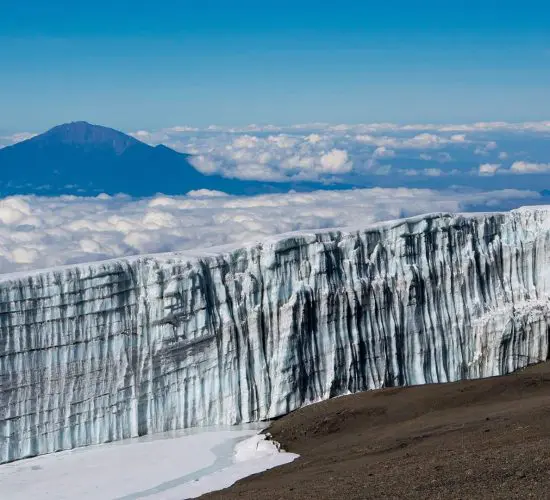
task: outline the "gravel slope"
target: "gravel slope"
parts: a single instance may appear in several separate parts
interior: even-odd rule
[[[483,380],[374,391],[337,398],[300,409],[274,422],[269,431],[286,449],[302,456],[295,462],[240,481],[229,489],[202,497],[212,499],[302,499],[437,498],[447,499],[480,498],[547,498],[550,494],[550,363],[544,363],[511,375]]]

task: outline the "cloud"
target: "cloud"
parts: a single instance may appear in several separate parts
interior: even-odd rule
[[[435,155],[435,160],[439,163],[444,163],[451,162],[453,159],[451,155],[447,152],[438,152],[436,156]]]
[[[31,138],[37,135],[36,133],[22,132],[10,135],[6,136],[0,136],[0,149],[4,147],[10,146],[23,141]]]
[[[318,134],[310,134],[305,138],[306,140],[307,141],[313,144],[320,142],[322,139],[322,137]]]
[[[519,132],[550,133],[550,121],[524,122],[501,122],[493,121],[462,124],[406,124],[384,123],[346,124],[332,125],[324,122],[284,125],[264,124],[266,125],[253,124],[242,127],[225,127],[213,125],[203,128],[199,128],[185,125],[162,129],[158,132],[168,135],[176,133],[203,132],[217,132],[234,134],[253,133],[266,133],[285,132],[292,133],[322,131],[340,134],[352,133],[363,134],[387,132],[421,132],[456,133],[457,137],[466,133],[507,132]]]
[[[138,130],[140,131],[133,132],[129,134],[135,138],[144,142],[148,142],[150,139],[152,135],[150,132],[143,130]]]
[[[238,149],[249,149],[257,147],[260,141],[258,137],[248,135],[244,135],[236,138],[233,142],[233,148]]]
[[[342,174],[353,170],[353,161],[344,147],[334,147],[335,142],[317,134],[310,134],[303,136],[294,136],[283,134],[265,136],[243,135],[222,135],[215,137],[198,137],[192,138],[186,151],[199,152],[189,160],[197,169],[205,173],[215,172],[228,177],[276,181],[318,179],[324,176]]]
[[[399,137],[368,135],[359,135],[355,136],[355,140],[361,143],[370,144],[379,147],[388,147],[404,149],[429,149],[440,148],[446,145],[457,143],[466,143],[465,135],[454,135],[449,138],[427,133],[423,133],[410,137]]]
[[[459,143],[465,143],[466,141],[466,135],[464,134],[459,134],[455,135],[452,135],[450,139],[451,139],[452,142]]]
[[[475,133],[478,132],[509,131],[550,132],[550,121],[542,121],[540,122],[524,122],[520,123],[498,122],[481,122],[470,124],[460,124],[439,126],[434,126],[434,128],[442,132],[456,132],[454,131],[471,132]]]
[[[0,200],[0,222],[5,225],[10,226],[21,222],[31,215],[31,208],[29,204],[25,199],[18,197],[11,197]]]
[[[165,129],[168,133],[169,131],[177,133],[186,132],[196,132],[200,131],[200,129],[195,127],[185,126],[176,126],[171,128]]]
[[[294,147],[298,143],[302,140],[295,137],[291,137],[287,135],[279,135],[275,136],[268,136],[267,141],[273,144],[282,149],[286,149]],[[309,141],[311,143],[311,137]]]
[[[216,173],[220,171],[220,164],[216,162],[216,159],[205,155],[196,155],[190,159],[191,164],[199,171],[205,174],[211,174]]]
[[[194,198],[205,198],[224,197],[229,196],[228,194],[221,191],[205,189],[200,189],[198,190],[194,190],[187,192],[187,196]]]
[[[499,164],[490,164],[486,163],[479,166],[479,175],[484,176],[491,176],[495,174],[499,169],[501,165]]]
[[[377,175],[386,175],[389,167],[379,165],[378,160],[392,158],[399,156],[403,158],[407,156],[403,151],[410,150],[438,150],[429,156],[422,152],[423,157],[439,164],[452,161],[452,156],[446,151],[440,150],[447,145],[462,145],[467,143],[464,133],[447,138],[431,134],[419,134],[409,137],[331,135],[326,129],[322,132],[300,135],[279,134],[275,135],[229,134],[221,134],[214,136],[204,136],[188,137],[188,144],[182,149],[196,155],[190,160],[197,169],[205,173],[217,173],[229,177],[275,181],[294,180],[318,180],[348,173],[354,171]],[[339,126],[338,133],[345,131],[345,126]]]
[[[333,150],[321,156],[320,163],[324,172],[335,173],[343,173],[351,171],[352,165],[348,160],[348,154],[346,151],[338,149],[333,149]]]
[[[151,144],[163,143],[177,150],[193,155],[191,162],[199,170],[208,174],[217,173],[226,177],[275,181],[319,180],[325,182],[338,181],[338,177],[351,173],[361,176],[372,176],[388,173],[387,165],[381,165],[382,160],[392,158],[394,175],[409,177],[415,173],[422,178],[433,177],[463,176],[466,183],[475,183],[476,176],[471,175],[473,168],[477,171],[479,163],[490,164],[505,160],[512,154],[517,161],[534,155],[528,149],[507,153],[498,151],[499,143],[506,140],[508,134],[517,133],[517,140],[521,141],[528,134],[542,141],[550,132],[550,121],[517,123],[499,122],[481,122],[470,124],[394,124],[390,123],[344,124],[311,123],[291,125],[262,125],[254,124],[242,127],[210,126],[202,129],[186,126],[166,128],[151,132],[139,131],[132,134]],[[418,166],[417,159],[427,162],[425,166]],[[479,156],[485,157],[483,162],[479,162]],[[411,159],[410,165],[404,164]]]
[[[488,155],[491,151],[495,150],[498,146],[496,142],[494,141],[490,141],[485,144],[479,146],[474,150],[474,154],[484,156]]]
[[[373,154],[373,157],[378,158],[390,158],[395,157],[395,151],[392,150],[385,147],[386,146],[381,146],[376,149]]]
[[[509,171],[514,174],[541,174],[550,172],[550,163],[533,163],[522,161],[518,161],[513,163]]]
[[[442,175],[442,170],[438,168],[428,168],[423,170],[423,173],[428,176],[434,177],[438,177]]]
[[[435,178],[446,176],[454,176],[462,173],[459,169],[445,170],[441,168],[431,167],[433,168],[413,169],[400,169],[399,172],[408,177],[415,176],[422,176],[426,177]]]
[[[226,244],[242,244],[261,240],[267,236],[283,232],[345,226],[363,227],[372,222],[434,211],[463,211],[471,208],[505,208],[538,201],[540,197],[537,192],[514,190],[481,192],[445,191],[400,188],[394,189],[373,188],[344,191],[325,191],[244,197],[202,190],[178,197],[160,195],[145,199],[134,199],[124,195],[116,196],[101,195],[94,198],[71,196],[52,197],[20,196],[0,199],[0,272],[18,271],[146,253],[177,251]],[[331,159],[341,165],[343,156],[333,155]]]
[[[373,172],[377,175],[389,175],[392,169],[392,166],[390,165],[383,165],[375,169],[375,172]]]

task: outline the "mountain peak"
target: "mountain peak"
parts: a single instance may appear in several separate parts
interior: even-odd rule
[[[59,143],[68,144],[86,147],[108,147],[113,149],[117,154],[121,154],[129,147],[139,143],[139,141],[130,136],[118,131],[104,126],[94,125],[84,121],[77,121],[56,126],[44,133],[34,138],[35,141],[50,143]]]
[[[174,194],[183,194],[193,190],[205,189],[233,194],[254,194],[262,192],[287,192],[290,186],[283,183],[264,184],[259,182],[225,178],[215,174],[206,175],[196,169],[190,161],[190,155],[176,151],[164,145],[153,147],[119,131],[81,121],[56,126],[44,133],[10,146],[0,149],[0,166],[4,173],[2,195],[38,192],[43,195],[76,194],[80,196],[95,196],[101,192],[110,194],[125,193],[135,196],[151,196],[157,193]]]

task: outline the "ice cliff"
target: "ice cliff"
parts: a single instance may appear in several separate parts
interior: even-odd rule
[[[466,215],[436,214],[375,225],[366,229],[289,234],[243,249],[222,249],[219,254],[172,254],[131,258],[0,277],[0,462],[76,447],[190,426],[246,422],[278,416],[311,402],[345,393],[388,386],[440,382],[502,374],[548,358],[549,317],[550,207],[538,207],[503,213]]]

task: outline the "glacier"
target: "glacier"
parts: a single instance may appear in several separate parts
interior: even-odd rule
[[[18,274],[0,276],[0,463],[77,447],[196,426],[233,424],[272,419],[312,402],[339,395],[376,388],[443,382],[500,375],[549,358],[549,321],[550,207],[523,208],[504,213],[456,214],[440,213],[376,224],[360,230],[350,228],[286,234],[244,247],[134,257]]]

